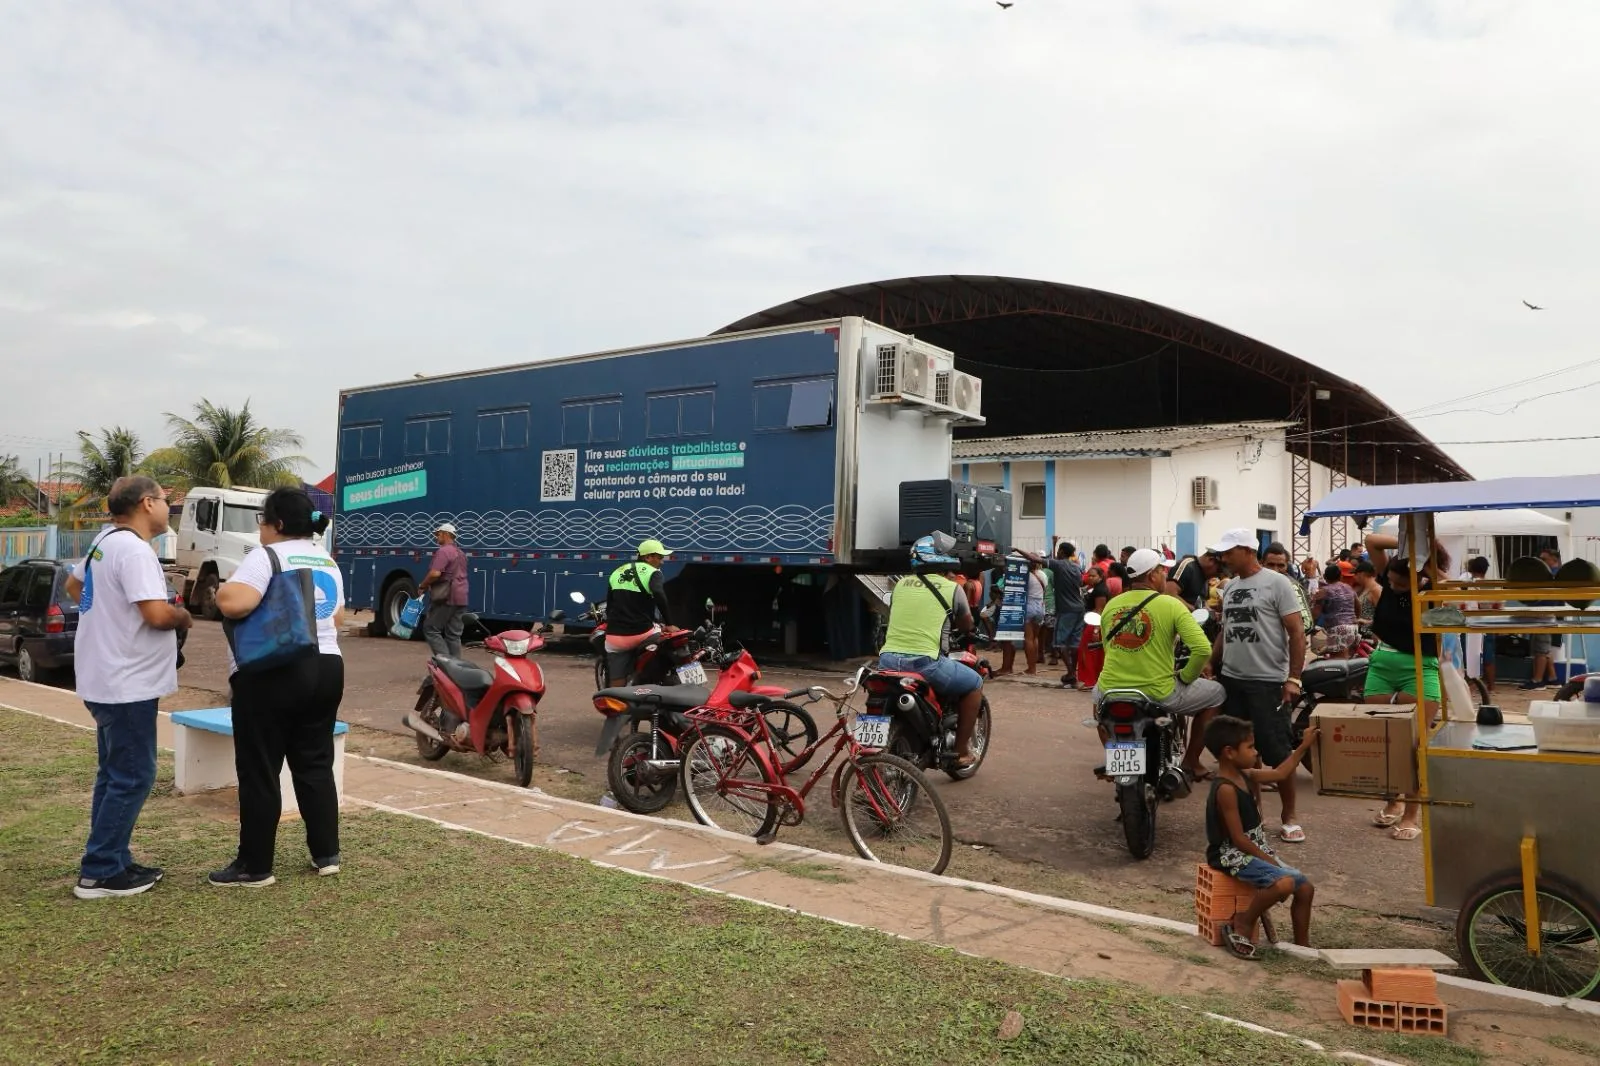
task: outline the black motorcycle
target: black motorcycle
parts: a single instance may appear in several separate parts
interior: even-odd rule
[[[1155,847],[1157,809],[1160,803],[1188,796],[1192,787],[1188,774],[1180,767],[1188,738],[1189,716],[1170,714],[1138,690],[1122,689],[1103,692],[1095,707],[1095,719],[1106,735],[1104,777],[1113,782],[1127,846],[1134,858],[1148,859]]]
[[[966,780],[977,774],[990,744],[992,723],[990,707],[985,695],[974,730],[971,747],[976,761],[964,767],[957,765],[956,733],[958,716],[956,707],[944,707],[920,675],[870,669],[861,682],[867,693],[867,713],[858,718],[858,727],[865,720],[869,729],[876,720],[887,719],[883,748],[923,769],[940,768],[953,780]],[[985,635],[967,634],[964,648],[951,653],[951,658],[976,671],[985,681],[993,675],[989,662],[977,655],[974,647],[991,643]]]
[[[1301,672],[1301,692],[1298,698],[1286,708],[1291,724],[1291,742],[1297,749],[1302,741],[1313,711],[1322,703],[1363,703],[1369,661],[1367,658],[1329,659],[1318,660],[1305,666]],[[1309,773],[1314,773],[1314,751],[1308,751],[1300,765]]]

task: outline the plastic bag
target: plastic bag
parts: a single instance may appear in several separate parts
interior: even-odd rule
[[[427,599],[426,594],[421,594],[407,602],[401,613],[399,620],[390,630],[390,636],[400,640],[408,640],[412,638],[416,628],[420,624],[426,607]]]
[[[1476,712],[1472,705],[1471,695],[1463,675],[1454,665],[1448,662],[1441,662],[1439,669],[1441,684],[1446,700],[1449,721],[1476,721]]]

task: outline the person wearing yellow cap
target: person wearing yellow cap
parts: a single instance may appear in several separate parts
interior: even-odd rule
[[[639,544],[637,559],[618,568],[610,575],[606,607],[607,630],[605,644],[609,687],[625,686],[630,679],[641,647],[665,628],[672,629],[669,604],[664,592],[664,579],[659,568],[671,554],[658,539],[648,539]]]

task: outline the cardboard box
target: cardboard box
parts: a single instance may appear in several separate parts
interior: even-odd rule
[[[1318,792],[1332,791],[1385,797],[1416,792],[1415,705],[1322,704],[1313,711],[1310,724],[1322,730],[1315,746],[1314,778]]]

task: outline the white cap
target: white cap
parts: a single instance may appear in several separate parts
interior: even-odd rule
[[[445,533],[453,535],[457,533],[456,527],[448,521],[438,526],[435,531],[437,533]]]
[[[1259,551],[1259,543],[1254,533],[1249,528],[1235,528],[1225,532],[1221,540],[1207,549],[1208,552],[1220,554],[1235,548],[1247,548],[1253,551]]]
[[[1142,548],[1133,552],[1129,557],[1125,565],[1129,576],[1135,578],[1142,577],[1158,566],[1166,565],[1166,558],[1160,553],[1150,548]]]

